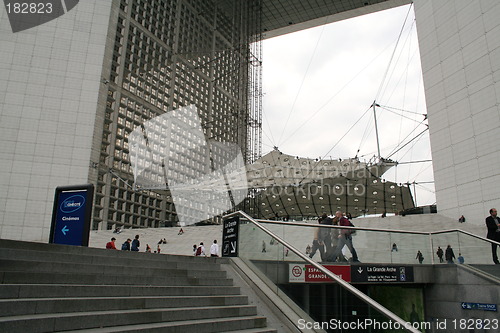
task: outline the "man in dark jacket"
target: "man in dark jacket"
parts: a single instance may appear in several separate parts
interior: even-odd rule
[[[128,251],[130,251],[130,246],[131,240],[130,238],[126,240],[122,245],[121,250]]]
[[[139,239],[139,235],[136,235],[133,241],[132,242],[131,247],[131,251],[139,251],[140,243]]]
[[[453,250],[450,245],[448,245],[445,251],[445,258],[448,264],[452,264],[454,263],[453,259],[455,259],[455,256]]]
[[[490,215],[485,220],[488,232],[487,233],[487,238],[496,242],[500,242],[500,219],[497,215],[497,210],[493,207],[490,211]],[[492,257],[495,264],[499,264],[499,260],[497,254],[497,244],[491,243],[492,253]]]

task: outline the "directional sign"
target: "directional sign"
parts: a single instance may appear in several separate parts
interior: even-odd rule
[[[69,230],[66,225],[61,229],[61,230],[64,236],[66,236],[66,234]]]
[[[461,305],[462,309],[467,310],[477,310],[488,311],[492,311],[496,312],[497,310],[497,304],[476,303],[464,302],[462,302]]]
[[[224,220],[223,227],[223,234],[222,257],[238,257],[238,244],[239,222],[239,217],[234,217]]]
[[[353,283],[397,283],[412,282],[414,281],[413,268],[412,266],[386,265],[351,265],[351,278]]]
[[[53,211],[51,229],[49,240],[50,243],[84,246],[88,246],[94,187],[90,183],[89,185],[71,186],[60,187],[56,188]]]

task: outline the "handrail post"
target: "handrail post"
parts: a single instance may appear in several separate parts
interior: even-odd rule
[[[431,257],[431,264],[433,265],[435,264],[434,255],[434,249],[432,233],[429,233],[430,244],[430,248],[431,252],[430,251]]]

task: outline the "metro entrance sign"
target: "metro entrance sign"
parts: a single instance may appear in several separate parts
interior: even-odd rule
[[[56,187],[49,242],[50,243],[83,246],[88,246],[94,187],[91,183],[85,185]]]
[[[414,279],[413,266],[397,265],[363,264],[365,265],[323,265],[323,267],[337,275],[346,282],[357,283],[413,283]],[[310,264],[299,264],[289,263],[289,283],[323,282],[331,283],[335,282],[325,274]]]
[[[316,282],[333,282],[333,280],[312,265],[308,264],[289,264],[289,282],[293,283]],[[350,266],[346,265],[323,265],[326,269],[337,275],[342,279],[347,282],[351,282],[351,270]]]
[[[399,265],[395,265],[391,264],[387,265],[375,264],[366,264],[362,265],[352,265],[351,268],[352,283],[401,283],[414,282],[413,266]]]

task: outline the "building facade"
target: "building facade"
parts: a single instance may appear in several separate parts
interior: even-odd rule
[[[95,185],[94,209],[92,221],[92,229],[112,229],[116,227],[157,227],[178,221],[171,196],[152,191],[135,189],[128,136],[133,130],[152,118],[189,105],[195,105],[206,139],[235,143],[240,147],[245,161],[250,162],[260,156],[261,112],[260,1],[125,0],[103,1],[80,1],[72,10],[54,20],[30,29],[13,33],[5,9],[0,9],[0,92],[2,155],[1,169],[3,190],[0,196],[0,238],[48,241],[55,187],[63,185],[90,183]],[[199,172],[188,157],[179,155],[177,169],[188,174]],[[171,145],[185,145],[189,137],[172,137]]]
[[[500,180],[500,148],[496,139],[500,134],[500,37],[500,23],[497,18],[500,13],[500,2],[487,0],[473,1],[451,1],[423,0],[414,2],[428,116],[438,212],[449,217],[458,219],[461,215],[465,216],[468,222],[484,225],[484,219],[490,208],[500,206],[500,192],[497,187]]]

